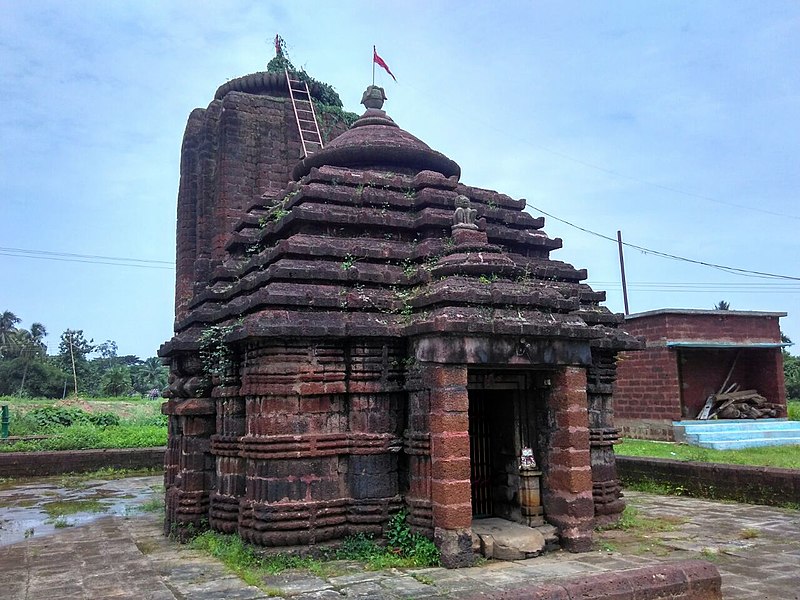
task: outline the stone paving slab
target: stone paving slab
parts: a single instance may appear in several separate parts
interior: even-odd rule
[[[713,561],[722,575],[724,598],[736,600],[774,599],[800,600],[800,511],[689,499],[628,492],[628,502],[637,507],[643,517],[661,517],[676,523],[674,530],[649,534],[614,551],[608,548],[623,539],[615,532],[598,533],[599,546],[607,549],[582,554],[552,553],[540,557],[512,562],[490,561],[480,566],[458,570],[437,568],[366,571],[359,564],[342,562],[338,575],[324,578],[301,572],[288,572],[266,579],[267,591],[249,586],[212,558],[163,537],[161,518],[152,514],[105,515],[90,522],[0,546],[0,598],[14,600],[132,598],[149,600],[252,600],[272,598],[287,600],[326,600],[359,599],[390,600],[489,597],[501,591],[611,570],[633,569],[665,560],[704,558]],[[153,487],[145,477],[140,484]]]

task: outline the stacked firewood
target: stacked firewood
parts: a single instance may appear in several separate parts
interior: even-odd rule
[[[739,390],[739,384],[735,383],[728,385],[732,377],[736,365],[741,353],[740,349],[735,355],[726,377],[718,392],[709,396],[696,419],[705,420],[714,418],[719,419],[746,419],[773,418],[780,414],[781,405],[769,402],[754,389]]]
[[[753,419],[775,417],[778,413],[774,405],[768,401],[755,390],[733,391],[712,396],[713,403],[709,418],[714,417],[721,419]]]

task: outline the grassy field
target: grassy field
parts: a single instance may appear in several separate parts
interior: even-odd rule
[[[680,444],[642,440],[626,439],[615,447],[615,452],[619,455],[663,458],[683,461],[704,462],[800,469],[800,445],[756,448],[737,450],[715,450]]]
[[[10,410],[10,435],[19,437],[46,436],[42,439],[32,439],[0,444],[0,452],[47,450],[63,450],[97,448],[121,448],[161,446],[166,444],[166,418],[160,414],[161,401],[128,397],[112,398],[85,398],[60,400],[33,398],[0,397],[0,404],[8,405]]]

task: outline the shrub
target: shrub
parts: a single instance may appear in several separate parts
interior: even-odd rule
[[[89,413],[87,416],[88,421],[95,426],[101,427],[116,426],[120,424],[120,417],[114,413],[108,412],[101,412],[99,413]]]
[[[415,566],[438,566],[440,558],[440,554],[434,543],[426,537],[417,533],[412,533],[407,522],[407,513],[404,509],[392,517],[387,525],[386,536],[388,546],[401,556],[412,560]]]
[[[80,408],[70,407],[45,406],[36,408],[32,410],[28,413],[28,417],[33,420],[41,431],[46,432],[52,431],[57,428],[69,427],[74,424],[89,422],[88,414]]]

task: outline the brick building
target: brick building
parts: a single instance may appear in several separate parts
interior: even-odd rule
[[[673,440],[673,421],[696,419],[709,395],[717,393],[725,381],[738,383],[742,389],[755,389],[775,406],[779,417],[786,417],[786,401],[783,374],[782,346],[779,319],[787,313],[719,310],[664,309],[630,315],[625,318],[625,328],[630,334],[646,339],[645,350],[620,355],[614,395],[614,422],[624,435],[644,439]]]
[[[618,328],[623,319],[600,305],[605,296],[582,283],[587,273],[548,256],[562,244],[543,233],[544,220],[524,213],[525,201],[460,183],[460,166],[402,129],[380,108],[369,108],[350,129],[328,122],[334,141],[300,161],[300,141],[283,74],[259,73],[225,83],[207,109],[192,111],[184,138],[178,208],[176,334],[160,351],[172,370],[164,411],[170,417],[166,465],[166,528],[179,534],[205,525],[268,546],[311,544],[360,532],[379,534],[392,514],[405,508],[412,528],[435,539],[447,567],[472,564],[472,519],[493,515],[531,525],[547,520],[557,528],[563,548],[589,551],[594,524],[615,519],[623,509],[612,446],[618,435],[610,421],[616,353],[640,344]]]

